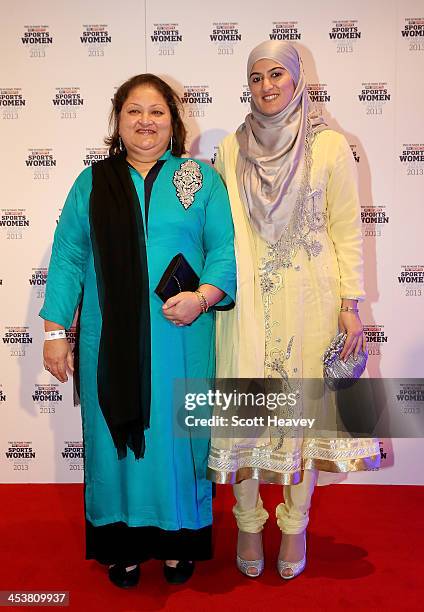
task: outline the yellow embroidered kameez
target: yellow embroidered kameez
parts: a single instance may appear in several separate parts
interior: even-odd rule
[[[246,208],[240,198],[236,173],[238,145],[235,135],[228,136],[220,146],[215,166],[224,179],[229,193],[235,229],[235,246],[237,259],[238,297],[235,310],[217,317],[217,378],[278,378],[282,380],[307,379],[322,379],[322,355],[337,332],[341,298],[364,299],[361,222],[355,163],[349,146],[344,136],[332,130],[324,130],[307,140],[306,154],[311,164],[309,188],[294,209],[291,222],[295,230],[274,246],[265,242],[251,226]],[[316,438],[283,436],[277,431],[267,431],[258,438],[212,437],[208,476],[218,483],[233,483],[249,478],[284,484],[295,484],[301,480],[303,469],[316,469],[331,472],[343,472],[378,469],[380,460],[379,441],[367,438],[335,437]]]

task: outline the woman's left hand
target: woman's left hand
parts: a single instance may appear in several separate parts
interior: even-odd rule
[[[163,315],[171,322],[178,326],[190,325],[202,312],[199,299],[195,293],[186,291],[187,292],[182,292],[168,299],[162,307]]]
[[[340,357],[343,361],[347,359],[353,351],[355,358],[361,349],[365,351],[366,341],[363,332],[363,327],[359,316],[356,312],[340,312],[339,317],[339,330],[347,334],[347,336]]]

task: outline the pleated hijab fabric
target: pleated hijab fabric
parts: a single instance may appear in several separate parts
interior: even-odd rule
[[[297,49],[289,43],[278,41],[266,41],[253,49],[249,56],[247,64],[247,75],[249,83],[252,68],[259,59],[271,59],[288,71],[293,81],[295,89],[292,99],[284,109],[272,116],[264,115],[251,99],[251,112],[236,132],[239,145],[238,176],[240,194],[247,208],[253,226],[263,239],[273,244],[278,241],[289,224],[298,197],[299,189],[304,182],[306,137],[327,127],[321,117],[315,112],[310,112],[310,105],[302,62]]]

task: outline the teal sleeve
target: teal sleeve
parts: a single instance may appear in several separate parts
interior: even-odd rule
[[[222,290],[227,295],[220,301],[213,307],[219,310],[233,307],[236,296],[236,266],[234,250],[234,231],[228,194],[220,177],[213,169],[209,169],[211,176],[211,185],[209,198],[207,204],[203,238],[205,254],[205,263],[199,284],[210,284]]]
[[[67,198],[55,232],[47,279],[45,301],[39,314],[42,318],[56,323],[66,328],[71,326],[77,307],[81,299],[87,262],[89,257],[90,247],[88,216],[88,202],[91,189],[91,168],[90,175],[86,169],[75,182]]]

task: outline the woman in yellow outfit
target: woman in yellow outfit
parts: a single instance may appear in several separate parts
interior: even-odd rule
[[[234,223],[238,278],[238,298],[236,309],[217,320],[217,376],[224,378],[279,378],[284,389],[294,381],[322,379],[323,353],[339,329],[347,334],[341,357],[357,354],[365,345],[357,303],[364,298],[361,225],[355,165],[350,148],[343,135],[328,128],[316,113],[311,112],[302,64],[296,49],[287,42],[267,41],[257,46],[248,57],[247,76],[252,96],[251,111],[235,134],[228,135],[220,145],[215,166],[224,179],[229,193]],[[312,495],[319,471],[339,472],[378,469],[380,457],[377,440],[339,437],[304,438],[273,430],[257,438],[213,438],[209,460],[209,477],[217,483],[233,483],[237,502],[233,510],[239,530],[237,554],[237,566],[246,575],[256,577],[262,573],[264,565],[261,532],[268,515],[259,496],[259,481],[284,484],[284,501],[276,509],[277,522],[283,534],[277,566],[281,578],[293,578],[303,571],[306,561],[305,533]]]

